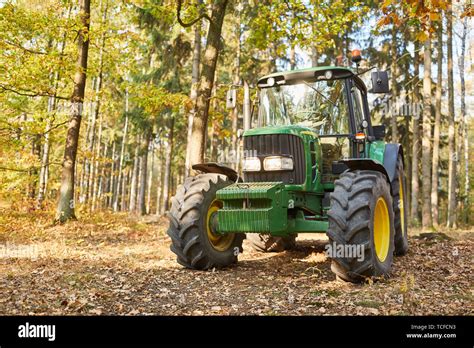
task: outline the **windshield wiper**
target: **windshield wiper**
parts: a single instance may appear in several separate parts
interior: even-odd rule
[[[330,102],[333,106],[337,107],[337,105],[328,98],[325,96],[315,88],[311,85],[305,81],[303,79],[303,83],[312,89],[325,99],[326,101]]]

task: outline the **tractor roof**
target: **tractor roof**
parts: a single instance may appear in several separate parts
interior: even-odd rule
[[[267,75],[263,77],[258,80],[258,86],[262,88],[271,87],[267,84],[268,78],[274,78],[277,85],[288,84],[294,84],[304,80],[319,80],[317,79],[325,80],[325,74],[327,71],[331,71],[332,75],[330,79],[341,79],[350,77],[354,77],[362,82],[358,76],[351,69],[347,67],[335,66],[320,66],[316,67],[308,68],[304,69],[282,72],[278,72]]]

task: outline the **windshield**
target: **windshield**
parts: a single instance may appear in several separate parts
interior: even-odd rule
[[[320,135],[343,134],[349,134],[349,122],[347,111],[347,104],[344,89],[344,80],[322,80],[314,82],[302,82],[298,84],[278,86],[261,90],[258,122],[260,127],[268,126],[299,125],[312,128]]]

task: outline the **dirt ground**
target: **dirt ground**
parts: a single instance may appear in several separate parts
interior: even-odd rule
[[[61,226],[51,226],[53,216],[48,213],[16,212],[0,209],[0,315],[98,315],[102,314],[125,315],[406,315],[446,315],[450,314],[473,315],[473,267],[474,231],[461,231],[438,234],[419,234],[410,236],[410,250],[407,256],[395,258],[392,278],[358,285],[336,281],[324,252],[325,235],[316,235],[317,239],[299,238],[296,250],[269,254],[255,252],[245,243],[237,265],[223,270],[195,271],[184,269],[175,262],[174,254],[169,251],[169,239],[166,235],[167,221],[163,219],[156,221],[131,218],[124,214],[99,213],[94,215],[82,214],[80,220]]]

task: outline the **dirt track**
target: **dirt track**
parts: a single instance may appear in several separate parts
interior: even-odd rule
[[[39,314],[64,314],[68,315],[89,314],[227,315],[332,315],[359,314],[363,315],[444,314],[474,315],[472,285],[473,232],[468,232],[410,237],[411,247],[408,256],[395,259],[392,279],[357,285],[336,281],[324,252],[325,240],[298,240],[297,250],[273,254],[265,254],[251,251],[247,244],[238,264],[228,269],[203,272],[186,270],[174,262],[174,256],[168,249],[169,240],[165,234],[166,220],[155,223],[134,220],[122,215],[101,214],[62,226],[50,226],[51,215],[36,216],[18,213],[12,214],[4,211],[0,218],[0,315]]]

